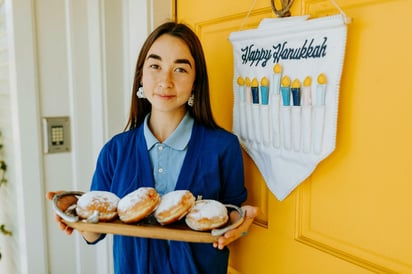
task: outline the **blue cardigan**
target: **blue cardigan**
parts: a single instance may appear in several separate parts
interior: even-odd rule
[[[240,205],[246,200],[247,194],[244,184],[244,175],[242,155],[239,142],[236,136],[222,129],[213,129],[207,128],[195,122],[185,159],[177,181],[176,190],[183,189],[190,190],[195,197],[202,195],[203,199],[214,199],[226,204]],[[214,248],[211,243],[190,243],[114,235],[113,244],[114,270],[115,274],[186,274],[206,273],[215,274],[226,274],[227,270],[229,253],[229,249],[219,250]],[[113,192],[121,198],[139,187],[146,186],[154,187],[154,181],[152,168],[143,131],[143,123],[137,128],[114,136],[101,150],[91,185],[91,190],[103,190]]]

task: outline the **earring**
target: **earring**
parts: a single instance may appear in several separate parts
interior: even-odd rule
[[[144,91],[142,86],[140,86],[137,91],[136,94],[137,97],[141,99],[145,98]]]
[[[190,96],[187,102],[188,106],[193,107],[195,98],[194,94],[190,94],[192,95]]]

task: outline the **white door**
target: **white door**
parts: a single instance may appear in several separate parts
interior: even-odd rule
[[[11,109],[8,117],[1,117],[11,125],[4,134],[10,140],[7,153],[14,156],[9,164],[8,179],[8,192],[11,197],[9,208],[15,209],[10,227],[14,232],[10,249],[3,251],[2,265],[8,257],[12,262],[4,273],[32,273],[71,274],[112,273],[111,250],[110,238],[96,246],[88,246],[77,233],[69,237],[57,228],[50,202],[45,200],[45,192],[55,190],[87,190],[94,168],[97,155],[103,143],[115,133],[122,131],[127,118],[132,77],[137,54],[145,37],[160,16],[164,17],[170,4],[166,3],[160,12],[153,12],[154,4],[149,0],[86,0],[65,1],[61,0],[4,0],[7,29],[9,41],[10,77],[10,89],[6,97]],[[42,118],[68,116],[70,120],[71,134],[71,151],[62,153],[48,154],[43,152]],[[0,274],[5,269],[0,267]]]

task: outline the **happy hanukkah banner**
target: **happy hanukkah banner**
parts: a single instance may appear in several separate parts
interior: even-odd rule
[[[243,147],[258,167],[268,187],[278,200],[282,200],[313,172],[319,163],[335,150],[339,91],[346,41],[346,27],[342,15],[309,20],[306,16],[263,20],[257,29],[231,33],[229,38],[233,46],[234,58],[234,110],[233,132],[238,135]]]

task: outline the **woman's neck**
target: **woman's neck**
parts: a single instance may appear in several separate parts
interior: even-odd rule
[[[149,119],[148,126],[152,133],[156,138],[159,142],[163,143],[175,130],[185,115],[186,111],[182,112],[171,114],[167,112],[152,112]]]

